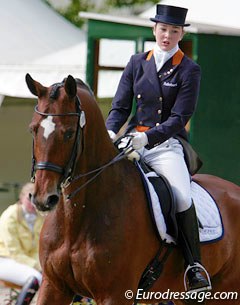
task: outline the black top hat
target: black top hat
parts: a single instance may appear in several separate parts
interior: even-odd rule
[[[185,20],[187,13],[188,9],[180,7],[165,5],[157,4],[156,10],[156,14],[154,18],[150,18],[150,20],[156,22],[160,22],[173,25],[182,26],[190,26],[190,24],[185,24]]]

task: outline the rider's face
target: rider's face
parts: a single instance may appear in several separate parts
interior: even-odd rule
[[[153,33],[156,39],[156,41],[159,47],[164,51],[168,51],[174,48],[183,37],[184,33],[183,28],[182,26],[178,26],[161,23],[156,23],[153,29]]]

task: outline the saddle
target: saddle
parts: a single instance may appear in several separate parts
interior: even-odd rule
[[[158,235],[162,241],[169,245],[170,244],[177,245],[178,229],[176,215],[176,205],[174,196],[170,185],[165,177],[157,174],[146,164],[141,160],[137,161],[134,161],[137,168],[139,170],[147,197],[150,214]],[[198,218],[200,242],[205,243],[214,242],[219,240],[223,237],[224,229],[220,212],[216,203],[210,194],[201,186],[192,180],[191,185],[191,194],[196,210],[197,218]]]
[[[178,229],[176,217],[176,204],[172,189],[167,179],[163,176],[158,174],[149,167],[131,147],[131,136],[124,135],[114,142],[117,149],[128,155],[128,159],[135,163],[136,166],[140,173],[148,201],[148,205],[153,224],[155,225],[156,231],[161,240],[167,244],[177,244]],[[197,214],[199,226],[200,242],[204,243],[213,242],[219,240],[223,237],[224,230],[220,212],[216,203],[209,193],[199,184],[192,180],[191,185],[191,193]],[[178,139],[181,143],[183,145],[184,153],[189,169],[189,173],[195,173],[200,167],[202,163],[188,142],[183,139],[178,137]]]
[[[179,136],[175,136],[175,138],[179,141],[183,148],[184,156],[185,161],[189,172],[191,176],[197,173],[201,167],[202,167],[203,163],[198,155],[189,142],[184,139],[183,137]]]

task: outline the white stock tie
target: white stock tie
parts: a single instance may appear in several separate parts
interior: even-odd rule
[[[153,53],[155,61],[157,72],[161,69],[166,62],[167,61],[177,52],[179,48],[178,44],[172,49],[169,51],[165,51],[161,50],[161,48],[156,44],[155,44]]]

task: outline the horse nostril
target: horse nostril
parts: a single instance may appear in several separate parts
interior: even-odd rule
[[[52,195],[48,197],[46,204],[47,208],[48,206],[50,210],[52,208],[58,203],[59,199],[59,196],[57,195]]]

